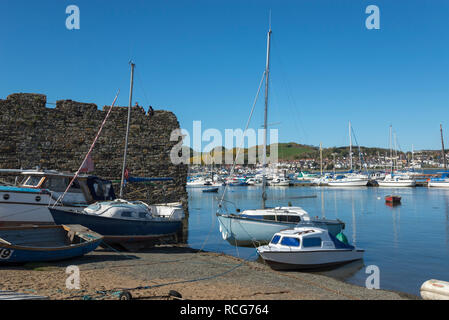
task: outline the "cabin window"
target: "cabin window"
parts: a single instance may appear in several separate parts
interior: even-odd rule
[[[24,185],[25,186],[30,186],[35,187],[39,186],[40,180],[41,182],[42,177],[38,176],[30,176],[25,180]]]
[[[300,222],[301,220],[302,219],[298,216],[288,216],[288,222]]]
[[[273,215],[264,215],[263,218],[265,220],[270,220],[274,221],[275,220],[275,216]]]
[[[143,212],[139,212],[139,218],[142,218],[143,219],[147,217],[147,213]]]
[[[288,220],[288,216],[284,215],[278,215],[278,221],[285,222],[289,221]]]
[[[300,240],[298,238],[292,237],[283,237],[281,241],[281,244],[287,246],[299,247],[300,243]]]
[[[279,242],[280,236],[278,235],[276,235],[272,238],[271,243],[273,244],[277,244]]]
[[[303,247],[321,247],[322,239],[318,237],[311,237],[307,238],[303,238]]]
[[[132,213],[127,211],[125,211],[121,213],[121,216],[124,217],[132,217]]]

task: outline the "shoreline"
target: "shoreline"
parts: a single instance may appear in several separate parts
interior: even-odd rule
[[[328,300],[388,300],[421,299],[408,293],[383,290],[374,290],[355,285],[327,276],[313,273],[276,271],[257,261],[248,261],[221,253],[208,252],[177,245],[178,246],[157,246],[146,251],[118,253],[106,250],[97,250],[82,257],[70,260],[50,263],[28,264],[20,266],[0,266],[0,289],[45,296],[52,300],[111,300],[118,300],[118,288],[134,288],[144,286],[145,290],[130,290],[134,298],[151,299],[165,297],[170,290],[175,290],[182,294],[184,299],[195,300]],[[72,265],[78,266],[80,271],[80,289],[66,289],[66,281],[69,276],[66,272],[66,267]],[[98,293],[113,289],[111,294]]]

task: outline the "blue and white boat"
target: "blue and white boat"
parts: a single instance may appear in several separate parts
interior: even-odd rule
[[[308,226],[285,230],[275,234],[268,245],[257,247],[258,254],[274,269],[285,270],[312,269],[339,265],[362,259],[363,258],[364,250],[356,248],[348,243],[342,241],[335,237],[327,230],[315,227],[306,227]]]
[[[117,200],[100,202],[93,204],[82,210],[66,210],[50,207],[49,209],[56,224],[80,224],[104,236],[104,241],[111,244],[120,244],[146,241],[160,237],[176,234],[180,230],[184,216],[184,212],[181,205],[154,205],[152,206],[140,201],[128,201],[120,199],[115,199]],[[165,211],[162,213],[158,211]]]
[[[8,185],[6,184],[0,185],[0,226],[11,226],[25,224],[53,224],[53,219],[47,207],[55,204],[57,200],[63,193],[66,189],[74,175],[53,170],[32,170],[10,169],[0,169],[0,174],[16,176],[17,183]],[[66,194],[62,201],[57,204],[58,207],[65,209],[85,207],[97,201],[116,199],[111,181],[101,179],[95,176],[82,174],[78,176]]]
[[[96,249],[103,240],[102,236],[80,225],[61,225],[57,226],[34,226],[4,227],[0,228],[0,264],[52,261],[68,259],[84,255]]]
[[[428,187],[434,187],[449,188],[449,173],[444,173],[438,178],[430,178],[430,180],[428,182]]]

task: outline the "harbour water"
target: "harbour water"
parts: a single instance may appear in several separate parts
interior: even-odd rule
[[[363,261],[320,273],[338,278],[350,283],[365,286],[366,279],[372,273],[367,273],[367,266],[374,265],[380,269],[380,289],[395,290],[419,296],[419,289],[423,282],[430,279],[448,280],[447,271],[449,264],[449,189],[442,189],[422,187],[412,188],[382,188],[374,187],[352,188],[318,187],[269,187],[267,206],[286,206],[289,202],[294,206],[301,206],[312,216],[340,219],[346,223],[345,234],[351,243],[366,250]],[[224,190],[222,186],[217,194],[207,194],[198,189],[189,189],[189,229],[188,242],[191,247],[215,252],[219,252],[251,260],[257,260],[257,253],[255,248],[234,247],[222,239],[215,214],[219,198]],[[239,209],[259,208],[261,204],[261,187],[229,187],[225,199],[234,203]],[[393,207],[386,205],[384,197],[389,194],[396,194],[402,197],[401,204]],[[317,195],[311,198],[303,197]]]

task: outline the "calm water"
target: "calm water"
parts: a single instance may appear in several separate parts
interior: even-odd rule
[[[287,205],[289,201],[294,206],[301,206],[311,215],[333,219],[338,218],[346,223],[345,233],[351,243],[366,250],[363,261],[323,273],[364,287],[367,275],[365,271],[366,266],[375,265],[380,269],[380,289],[396,290],[418,295],[420,286],[423,282],[432,278],[449,281],[449,189],[430,189],[426,187],[406,188],[374,188],[290,187],[268,187],[268,206]],[[221,238],[215,213],[221,189],[218,194],[203,193],[199,190],[189,189],[189,231],[188,242],[191,247],[217,252],[221,252],[247,259],[257,260],[257,249],[250,248],[234,247]],[[235,203],[240,209],[259,208],[261,204],[261,187],[230,187],[227,193],[226,199]],[[393,193],[402,196],[402,204],[395,207],[385,205],[384,196]],[[316,198],[301,199],[297,197],[316,194]]]

